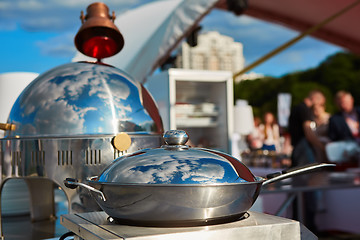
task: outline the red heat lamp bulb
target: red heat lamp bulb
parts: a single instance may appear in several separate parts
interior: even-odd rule
[[[101,59],[109,57],[114,55],[118,52],[118,48],[116,43],[113,39],[106,36],[95,36],[88,39],[88,40],[83,43],[83,53],[88,56],[98,59]]]

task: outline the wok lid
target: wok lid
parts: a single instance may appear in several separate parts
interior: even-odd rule
[[[138,184],[224,184],[246,182],[255,182],[256,180],[254,176],[246,166],[239,160],[225,153],[213,150],[202,148],[191,148],[185,144],[189,137],[185,131],[177,130],[173,130],[165,133],[163,137],[166,144],[160,148],[141,150],[130,155],[121,157],[117,159],[105,169],[98,179],[98,183]]]

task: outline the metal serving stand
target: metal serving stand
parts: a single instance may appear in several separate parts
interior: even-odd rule
[[[263,209],[267,212],[279,216],[284,216],[283,214],[292,204],[295,199],[297,200],[298,218],[300,222],[304,222],[306,212],[304,211],[306,203],[303,195],[308,192],[319,193],[323,196],[315,199],[324,208],[316,214],[318,229],[323,231],[334,230],[341,232],[347,232],[353,234],[360,234],[359,227],[360,221],[358,217],[359,208],[358,201],[360,194],[360,168],[353,168],[346,171],[315,172],[304,176],[298,176],[279,182],[270,184],[262,188],[260,197],[264,197],[268,194],[284,194],[284,198],[280,197],[275,200],[272,197],[272,201],[276,201],[279,205],[273,208],[274,212],[270,209]],[[259,169],[252,169],[253,173],[259,171]],[[263,199],[267,201],[270,199]]]
[[[316,239],[318,238],[303,225],[297,221],[256,212],[248,212],[243,219],[236,221],[220,224],[203,226],[185,227],[149,227],[122,225],[108,221],[108,215],[104,212],[88,212],[90,213],[70,214],[62,215],[60,221],[62,225],[75,234],[75,240],[106,240],[125,239],[138,240],[145,239],[149,240],[176,239],[185,239],[189,240],[196,239],[225,239],[229,240],[236,239],[271,239],[276,240]]]

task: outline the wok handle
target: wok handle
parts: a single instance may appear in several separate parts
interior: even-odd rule
[[[79,180],[71,178],[66,178],[64,181],[64,185],[69,188],[72,189],[74,189],[78,187],[78,186],[81,187],[88,189],[90,191],[91,191],[95,192],[99,194],[101,199],[104,201],[106,201],[105,195],[100,190],[96,189],[95,188],[83,183],[77,181]]]
[[[320,168],[331,167],[335,167],[336,165],[337,164],[321,163],[317,163],[313,164],[309,164],[304,166],[293,168],[288,169],[281,172],[278,172],[267,175],[267,180],[266,180],[261,184],[264,185],[291,177],[301,174],[306,173],[311,171],[316,170]]]

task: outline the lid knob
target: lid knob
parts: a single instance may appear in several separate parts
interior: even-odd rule
[[[163,138],[166,144],[171,145],[185,145],[189,138],[188,134],[183,130],[169,130],[171,131],[166,131],[164,135],[163,134]]]

